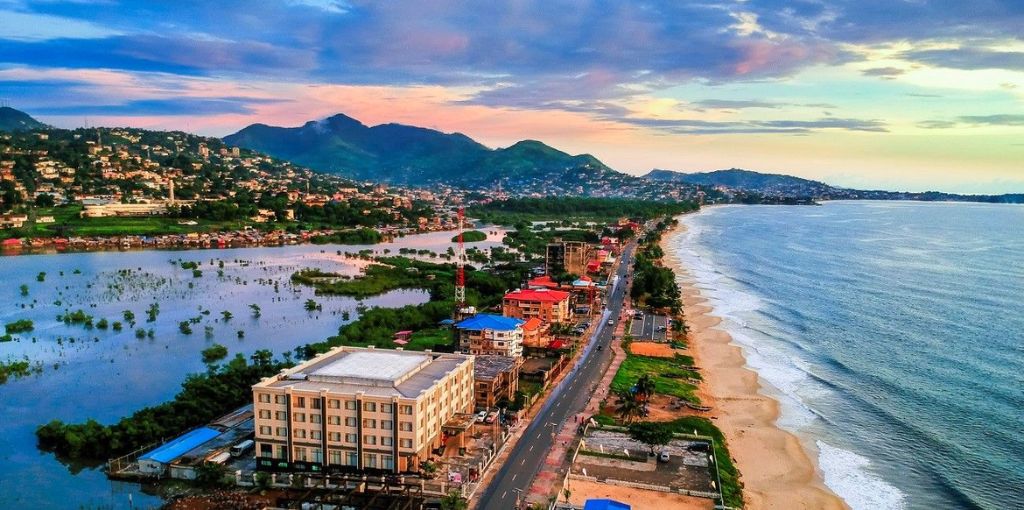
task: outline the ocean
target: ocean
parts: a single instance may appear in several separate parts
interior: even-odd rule
[[[689,230],[674,240],[675,255],[688,267],[726,329],[743,348],[749,367],[757,371],[769,394],[781,402],[780,426],[797,434],[816,460],[826,484],[855,510],[902,509],[1024,509],[1024,207],[1012,205],[864,201],[826,203],[821,206],[716,206],[682,218]]]

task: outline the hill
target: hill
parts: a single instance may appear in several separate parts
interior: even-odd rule
[[[833,194],[840,189],[821,182],[780,174],[768,174],[739,169],[720,170],[709,172],[685,173],[656,169],[643,176],[647,179],[662,182],[682,183],[694,185],[709,186],[721,186],[733,189],[752,191],[769,195],[778,195],[800,197],[821,197]]]
[[[607,176],[632,178],[615,172],[591,155],[570,155],[538,141],[525,140],[506,148],[491,149],[460,133],[446,133],[426,128],[390,123],[370,127],[346,115],[338,114],[320,121],[310,121],[299,127],[291,128],[254,124],[224,138],[226,143],[259,151],[322,171],[340,174],[354,179],[417,185],[446,184],[475,188],[491,187],[500,182],[512,186],[536,180],[564,185]]]
[[[11,132],[20,131],[24,131],[47,128],[48,126],[40,122],[23,112],[10,107],[0,107],[0,131],[6,131]]]

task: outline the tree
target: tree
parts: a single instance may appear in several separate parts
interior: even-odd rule
[[[49,194],[45,193],[41,193],[36,196],[35,201],[35,205],[38,207],[50,208],[54,207],[55,203],[53,196]]]
[[[259,305],[254,303],[255,304],[250,304],[249,307],[251,309],[253,318],[259,318],[261,315],[261,309]]]
[[[643,409],[643,403],[637,400],[636,395],[630,391],[626,390],[618,393],[618,403],[619,405],[618,412],[624,423],[630,423],[634,419],[642,415]]]
[[[445,496],[441,498],[440,505],[442,510],[468,510],[468,503],[466,499],[462,497],[459,491],[455,489],[451,489]]]
[[[639,377],[635,387],[636,389],[636,393],[638,397],[642,396],[644,401],[649,400],[654,393],[656,389],[655,381],[651,378],[650,374],[645,374]]]
[[[306,311],[316,311],[321,309],[321,307],[315,300],[311,299],[307,299],[304,306]]]
[[[650,454],[654,455],[657,447],[667,445],[673,438],[673,429],[670,424],[658,422],[641,422],[630,425],[629,432],[631,438],[646,445],[650,448]]]
[[[224,487],[228,485],[226,478],[227,470],[223,465],[211,462],[205,462],[196,469],[196,483],[202,486],[211,488],[220,487]]]

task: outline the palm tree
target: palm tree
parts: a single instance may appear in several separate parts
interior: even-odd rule
[[[639,401],[634,393],[628,390],[625,390],[618,393],[618,412],[624,423],[630,423],[634,419],[642,415],[643,409],[643,403]]]
[[[656,384],[649,374],[643,374],[638,380],[636,384],[636,392],[638,396],[642,396],[644,400],[648,400],[654,393],[656,389]]]

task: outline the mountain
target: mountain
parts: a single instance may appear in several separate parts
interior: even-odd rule
[[[833,194],[841,189],[821,182],[780,174],[768,174],[739,169],[720,170],[709,172],[687,173],[656,169],[643,176],[645,179],[662,182],[681,183],[706,186],[721,186],[734,189],[757,192],[762,194],[804,197],[821,197]]]
[[[291,128],[254,124],[224,138],[226,143],[260,151],[316,169],[357,179],[416,185],[447,184],[476,188],[489,187],[500,181],[510,185],[540,179],[565,184],[611,173],[618,174],[590,155],[570,155],[537,141],[525,140],[506,148],[491,149],[460,133],[446,133],[426,128],[390,123],[370,127],[346,115],[338,114],[323,120],[308,122],[299,127]]]
[[[0,131],[6,131],[10,132],[19,131],[25,131],[48,128],[49,126],[38,121],[27,114],[13,108],[4,106],[0,108]]]
[[[876,190],[860,190],[836,187],[817,181],[787,175],[762,173],[738,169],[721,170],[709,172],[687,173],[656,169],[641,177],[646,180],[657,183],[715,187],[724,188],[726,200],[747,203],[810,203],[816,200],[846,200],[850,199],[877,200],[950,201],[1000,203],[1024,203],[1024,194],[984,195],[965,195],[931,191],[921,192],[911,192]]]

